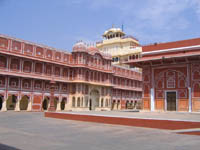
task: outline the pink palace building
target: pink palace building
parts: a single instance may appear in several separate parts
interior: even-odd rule
[[[147,45],[142,47],[142,57],[135,59],[129,59],[126,63],[130,65],[141,67],[143,70],[142,77],[143,75],[143,109],[147,110],[156,111],[184,111],[189,112],[194,111],[200,111],[200,37],[195,39],[191,39],[180,41],[171,42],[165,43],[156,43],[151,45]]]
[[[53,79],[55,83],[54,98],[54,103],[57,111],[86,111],[93,110],[97,111],[104,110],[116,110],[125,109],[131,106],[136,106],[142,95],[142,78],[141,73],[130,69],[112,65],[112,60],[111,56],[101,53],[95,46],[88,46],[82,42],[80,42],[74,45],[72,53],[70,53],[46,46],[10,37],[4,35],[0,35],[0,111],[14,110],[17,111],[23,110],[32,111],[40,111],[47,110],[49,106],[50,94],[50,83]],[[149,108],[148,103],[144,105]],[[145,102],[150,102],[148,98]],[[147,71],[151,71],[149,68]],[[159,103],[159,108],[161,107]]]

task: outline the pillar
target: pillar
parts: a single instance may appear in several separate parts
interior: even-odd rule
[[[59,99],[57,103],[56,111],[61,111],[61,106],[62,98],[63,97],[59,96]]]
[[[32,96],[30,96],[30,99],[29,99],[27,111],[31,111],[32,109]]]
[[[15,110],[16,111],[20,111],[20,100],[18,99],[16,103]]]
[[[6,98],[3,100],[2,107],[1,111],[7,111],[6,103],[7,99]]]
[[[75,108],[77,108],[77,98],[75,96]]]
[[[189,108],[189,112],[192,112],[192,94],[191,87],[188,88],[189,94],[189,105],[188,103]]]
[[[154,92],[154,88],[151,88],[151,109],[150,107],[151,111],[154,111],[155,109],[155,99]]]
[[[85,98],[83,96],[83,107],[87,107],[85,105]]]
[[[59,99],[57,103],[56,111],[61,111],[61,101]]]
[[[99,107],[101,107],[101,100],[102,98],[100,96],[99,101]]]

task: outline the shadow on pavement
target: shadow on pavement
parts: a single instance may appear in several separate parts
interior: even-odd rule
[[[20,149],[10,146],[3,144],[0,143],[0,150],[20,150]]]

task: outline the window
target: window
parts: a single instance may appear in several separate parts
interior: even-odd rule
[[[24,83],[24,88],[29,88],[29,83],[27,82]]]
[[[101,102],[101,107],[103,107],[104,99],[102,97]]]
[[[16,46],[13,48],[16,50],[18,50],[18,47]]]
[[[59,90],[59,86],[57,84],[55,87],[55,90]]]
[[[46,89],[50,89],[50,87],[48,83],[46,86]]]
[[[81,101],[80,103],[80,97],[78,97],[77,102],[77,107],[81,107],[80,106]]]
[[[175,88],[175,80],[173,78],[169,78],[167,81],[167,88]]]
[[[12,81],[11,83],[11,87],[16,87],[17,85],[16,81]]]
[[[167,88],[175,88],[175,72],[167,72]]]
[[[3,82],[4,81],[0,80],[0,86],[3,86]]]
[[[72,107],[75,107],[75,103],[76,103],[75,97],[73,97],[72,100]]]
[[[85,107],[88,107],[88,98],[86,96],[85,101]]]
[[[63,90],[64,91],[66,91],[66,87],[64,85]]]
[[[108,99],[106,99],[105,106],[106,107],[108,107]]]
[[[4,43],[0,43],[0,47],[5,47],[5,44]]]
[[[18,68],[18,64],[12,64],[11,68],[17,70]]]
[[[47,70],[47,74],[51,74],[51,69],[48,68]]]
[[[40,89],[41,87],[39,83],[36,83],[35,88],[36,89]]]

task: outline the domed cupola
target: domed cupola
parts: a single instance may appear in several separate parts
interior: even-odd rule
[[[76,43],[73,47],[73,52],[82,52],[87,50],[87,47],[85,43],[81,41],[81,42]]]

